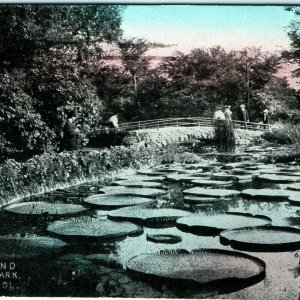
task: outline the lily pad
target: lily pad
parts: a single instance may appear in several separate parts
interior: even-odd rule
[[[174,174],[167,176],[167,179],[170,181],[188,182],[191,182],[193,180],[205,178],[210,178],[210,173],[203,173],[200,175],[201,174],[197,174],[197,176],[192,176],[188,174]]]
[[[275,189],[270,189],[266,188],[264,189],[247,189],[242,191],[242,196],[245,197],[255,198],[255,200],[259,200],[276,201],[287,201],[287,200],[290,195],[287,190]]]
[[[231,181],[216,180],[204,179],[195,179],[190,182],[196,185],[203,186],[228,186],[233,184],[233,182]]]
[[[185,217],[178,219],[176,223],[177,228],[183,231],[201,235],[218,235],[221,231],[229,229],[233,229],[248,226],[259,226],[266,225],[271,223],[271,219],[267,217],[261,216],[253,216],[249,214],[237,213],[226,213],[222,214],[202,214]]]
[[[293,195],[295,196],[290,196],[288,199],[289,202],[294,205],[298,205],[299,207],[300,203],[300,192],[298,196]]]
[[[236,190],[222,189],[209,189],[197,187],[195,187],[183,191],[184,194],[190,194],[198,196],[209,197],[230,197],[235,196],[240,194],[240,192]]]
[[[231,200],[230,198],[212,197],[205,197],[189,196],[185,196],[184,198],[184,202],[188,204],[206,204],[225,201]]]
[[[155,176],[137,175],[124,175],[116,177],[121,180],[139,181],[162,181],[167,177],[163,176]]]
[[[248,170],[241,168],[237,168],[232,170],[231,169],[231,173],[234,175],[249,175],[253,177],[254,176],[256,176],[260,175],[260,171],[256,170]]]
[[[123,208],[111,211],[108,215],[108,218],[114,220],[126,220],[135,222],[140,223],[145,225],[149,225],[157,223],[162,223],[175,222],[179,218],[191,214],[190,212],[182,210],[169,208],[161,208],[163,209],[151,208],[153,209],[147,208],[132,207],[130,208]]]
[[[100,192],[102,192],[108,195],[122,195],[135,196],[150,197],[154,197],[167,193],[167,191],[166,190],[151,188],[129,188],[122,186],[108,186],[101,189]]]
[[[173,287],[183,288],[204,289],[208,288],[216,292],[227,292],[240,289],[258,282],[262,280],[265,276],[265,263],[261,260],[252,256],[239,252],[214,249],[199,249],[189,253],[185,250],[162,251],[158,253],[142,254],[132,258],[126,263],[127,270],[138,277],[148,281],[154,278],[158,278],[161,282],[172,284]]]
[[[220,172],[221,173],[213,173],[211,176],[212,179],[219,180],[229,180],[246,181],[252,181],[252,175],[237,175],[224,173]]]
[[[152,204],[156,202],[154,199],[151,199],[143,197],[137,197],[117,195],[116,196],[110,195],[94,195],[88,197],[83,200],[86,203],[97,207],[98,208],[109,209],[113,209],[130,206],[143,205],[147,205]]]
[[[300,182],[300,176],[288,176],[272,174],[263,174],[265,175],[260,175],[259,174],[258,179],[265,181],[281,183],[298,182]]]
[[[257,227],[246,227],[237,229],[229,230],[224,231],[220,233],[220,240],[222,244],[229,245],[236,249],[248,251],[263,252],[274,252],[291,251],[299,249],[300,245],[300,230],[295,228],[290,227],[272,226],[261,226]]]
[[[300,183],[294,183],[287,186],[288,191],[289,190],[295,191],[299,191],[300,193]]]
[[[154,187],[159,187],[163,186],[163,184],[158,182],[150,181],[144,181],[126,180],[119,180],[121,181],[116,181],[112,183],[114,184],[127,187],[150,187],[150,188]]]
[[[138,174],[150,176],[164,176],[165,174],[165,172],[158,171],[151,169],[140,169],[139,171],[138,169]]]
[[[96,240],[103,241],[127,237],[129,235],[134,235],[143,233],[143,228],[129,222],[116,222],[99,218],[87,217],[83,218],[74,218],[62,221],[56,221],[52,223],[48,226],[47,231],[51,233],[59,236],[63,238],[77,241],[80,240]]]
[[[65,215],[71,215],[81,213],[87,211],[88,209],[81,205],[73,204],[56,203],[42,202],[22,202],[24,203],[13,204],[8,206],[3,209],[10,213],[21,215],[43,215],[43,214],[60,216]]]
[[[182,241],[182,239],[181,237],[177,235],[163,234],[147,234],[146,237],[147,241],[149,241],[157,243],[162,243],[173,244],[178,243]]]
[[[25,236],[17,235],[6,235],[0,237],[0,259],[3,260],[35,259],[40,258],[45,258],[58,253],[63,250],[66,245],[67,244],[58,239],[30,234],[23,235]]]
[[[221,168],[231,170],[237,168],[241,168],[249,166],[251,166],[251,163],[247,162],[235,162],[231,163],[228,163],[226,164]]]

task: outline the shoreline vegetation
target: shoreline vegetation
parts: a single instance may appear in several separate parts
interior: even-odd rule
[[[18,162],[13,159],[6,160],[0,167],[0,207],[7,205],[33,195],[47,192],[58,189],[94,181],[103,181],[103,185],[111,182],[115,176],[122,174],[129,174],[133,173],[142,166],[151,166],[163,163],[172,163],[177,162],[190,163],[194,163],[198,162],[199,158],[195,153],[185,151],[180,148],[180,144],[189,141],[200,142],[201,139],[207,140],[213,138],[213,128],[210,133],[209,128],[199,128],[192,134],[193,130],[189,128],[167,128],[158,130],[150,130],[147,132],[143,130],[130,133],[124,140],[124,145],[107,148],[84,149],[70,152],[46,152],[41,155],[37,155],[30,159],[24,162]],[[248,142],[258,137],[262,133],[255,132],[247,135]],[[237,138],[237,144],[245,144],[246,140]]]
[[[131,174],[135,172],[142,166],[151,166],[164,163],[172,164],[176,162],[187,163],[199,163],[199,155],[185,147],[188,143],[195,144],[208,141],[212,142],[214,138],[214,128],[203,127],[195,128],[181,127],[179,128],[166,128],[135,131],[127,134],[123,140],[124,145],[107,148],[90,148],[69,152],[46,152],[23,162],[19,162],[13,159],[6,160],[0,167],[0,207],[13,203],[30,196],[85,183],[96,181],[106,184],[112,181],[115,176],[122,174]],[[234,129],[236,145],[244,146],[251,143],[257,144],[263,142],[286,146],[286,151],[273,152],[266,156],[259,159],[266,162],[283,162],[300,161],[299,151],[300,147],[300,126],[279,123],[268,132],[252,131],[248,130],[246,135],[244,129]]]

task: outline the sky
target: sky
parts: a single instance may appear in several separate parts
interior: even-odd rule
[[[296,17],[293,14],[284,10],[284,6],[246,6],[230,5],[226,6],[218,5],[128,5],[123,14],[123,20],[122,27],[125,37],[134,37],[146,39],[152,42],[156,42],[174,45],[173,47],[162,49],[153,49],[151,54],[156,55],[167,55],[171,54],[176,50],[187,53],[194,48],[206,48],[219,45],[228,50],[239,50],[249,46],[261,47],[262,50],[271,52],[289,48],[290,41],[287,35],[287,27],[292,19]]]

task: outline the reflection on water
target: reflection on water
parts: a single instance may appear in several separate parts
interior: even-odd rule
[[[123,296],[157,297],[174,295],[166,286],[157,295],[152,286],[142,283],[132,283],[137,285],[130,294],[123,286],[129,283],[124,268],[128,259],[139,254],[154,252],[167,249],[185,249],[190,250],[200,248],[232,249],[230,247],[221,245],[218,237],[204,236],[199,236],[179,231],[176,227],[162,228],[149,228],[145,227],[142,235],[128,238],[115,242],[106,244],[84,243],[69,246],[65,253],[60,257],[42,262],[23,261],[18,263],[19,277],[16,288],[1,287],[1,294],[5,295],[42,296],[96,296],[107,295],[101,289],[112,291],[108,295]],[[242,212],[271,217],[273,225],[298,226],[299,210],[296,206],[292,206],[287,202],[271,202],[248,200],[237,197],[227,201],[206,205],[191,206],[184,203],[182,191],[193,186],[185,183],[172,183],[165,181],[165,187],[169,189],[167,194],[158,197],[156,207],[184,208],[199,213]],[[298,299],[299,291],[299,258],[293,253],[248,253],[267,262],[266,279],[257,284],[234,293],[221,295],[207,294],[192,295],[196,297],[208,297],[254,299]],[[1,221],[0,234],[25,233],[36,233],[42,235],[48,235],[46,230],[48,223],[54,220],[48,216],[37,219],[29,217],[19,217],[7,214],[2,211],[0,215]],[[28,201],[45,201],[82,204],[82,198],[95,193],[102,187],[94,183],[71,188],[67,191],[60,191],[26,199]],[[182,237],[182,242],[175,244],[164,244],[154,243],[146,240],[146,234],[174,234]],[[234,183],[233,189],[263,188],[267,187],[280,188],[280,186],[262,183],[257,180],[247,183]],[[103,218],[101,211],[90,210],[87,214]],[[93,253],[102,254],[95,260],[88,260],[85,256]],[[102,278],[108,278],[102,286],[100,285]],[[111,269],[113,261],[118,261],[112,266],[120,269]],[[112,283],[117,281],[117,287]]]

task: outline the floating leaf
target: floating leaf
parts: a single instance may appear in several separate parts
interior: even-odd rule
[[[225,213],[223,214],[202,214],[185,217],[178,219],[176,223],[177,228],[183,231],[190,232],[195,234],[206,235],[217,235],[224,230],[238,228],[248,226],[259,226],[266,225],[271,223],[271,219],[267,217],[259,216],[253,216],[249,214],[237,213]]]
[[[108,195],[122,195],[135,196],[150,197],[154,197],[167,193],[167,191],[166,190],[151,188],[130,188],[122,186],[108,186],[101,189],[100,192],[102,192]]]
[[[139,181],[161,181],[165,179],[167,177],[163,176],[154,176],[136,175],[124,175],[122,176],[118,176],[118,179],[122,180]]]
[[[209,189],[197,187],[195,187],[183,191],[184,194],[190,194],[199,196],[210,197],[228,197],[235,196],[240,194],[240,192],[236,190],[222,189]]]
[[[292,193],[291,191],[276,189],[270,189],[264,188],[266,189],[247,189],[242,191],[242,196],[245,197],[255,198],[255,200],[260,200],[279,201],[286,201],[288,198]]]
[[[94,195],[88,197],[83,200],[85,203],[90,204],[97,207],[98,208],[108,209],[112,209],[130,206],[142,205],[146,205],[151,204],[156,202],[156,200],[143,197],[137,197],[117,195],[116,196],[110,195]]]
[[[147,234],[146,237],[147,241],[149,241],[157,243],[164,243],[173,244],[178,243],[182,241],[182,239],[181,237],[177,235],[163,234]]]
[[[265,181],[281,183],[298,182],[300,182],[300,176],[288,176],[272,174],[263,174],[265,175],[260,175],[259,174],[258,179]]]
[[[230,198],[212,197],[205,197],[189,196],[185,196],[184,198],[184,202],[188,204],[198,204],[213,203],[218,202],[231,200]]]
[[[233,182],[231,181],[216,180],[204,179],[195,179],[190,182],[196,185],[205,186],[228,186],[233,184]]]
[[[151,187],[149,188],[156,187],[160,187],[164,184],[157,182],[144,181],[128,180],[119,180],[121,181],[116,181],[112,183],[114,184],[127,187]]]
[[[257,227],[246,227],[237,229],[229,230],[224,231],[220,233],[220,241],[226,245],[230,244],[232,248],[248,251],[261,252],[259,251],[268,252],[272,252],[291,251],[299,249],[300,245],[300,230],[295,228],[290,227],[270,226],[261,226]]]
[[[121,238],[125,237],[129,235],[140,234],[143,232],[142,228],[136,225],[129,222],[116,222],[109,220],[102,219],[98,218],[87,217],[85,218],[73,218],[68,220],[60,221],[56,221],[50,224],[47,229],[49,233],[55,234],[61,237],[75,240],[76,241],[80,239],[107,240]]]
[[[210,173],[201,173],[202,176],[192,176],[188,174],[174,174],[167,176],[167,179],[170,181],[190,182],[193,180],[200,179],[202,179],[203,176],[205,178],[210,178]],[[200,178],[198,177],[202,177]]]
[[[56,254],[63,250],[66,245],[64,242],[58,239],[30,234],[23,235],[25,236],[17,235],[12,235],[0,236],[0,259],[3,260],[29,259],[36,258],[45,258],[51,255]]]
[[[22,215],[40,215],[44,214],[51,215],[71,215],[81,213],[87,211],[87,208],[81,205],[73,204],[56,203],[40,202],[26,202],[22,203],[14,204],[8,206],[3,209],[10,213]]]
[[[229,174],[222,172],[218,173],[213,173],[211,176],[212,179],[219,180],[231,180],[244,181],[242,182],[248,181],[252,181],[252,175],[239,175]]]
[[[162,223],[175,222],[179,218],[191,214],[190,212],[182,210],[169,208],[161,208],[163,209],[151,208],[153,209],[147,208],[132,207],[130,208],[123,208],[111,211],[108,215],[108,218],[116,220],[127,220],[137,222],[148,225],[154,223]]]
[[[143,279],[148,281],[155,277],[163,283],[170,283],[174,287],[183,288],[193,288],[196,290],[203,288],[212,290],[218,292],[227,292],[237,290],[261,281],[265,276],[265,263],[261,260],[252,256],[239,252],[214,249],[200,249],[189,253],[186,251],[162,251],[158,253],[143,254],[134,257],[129,260],[126,265],[127,269],[133,274]]]

